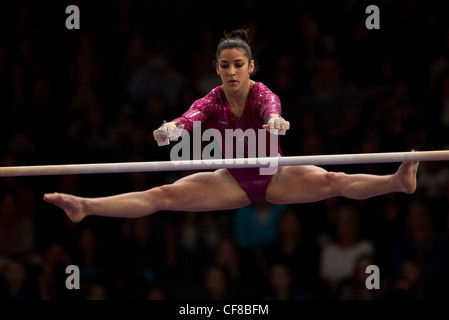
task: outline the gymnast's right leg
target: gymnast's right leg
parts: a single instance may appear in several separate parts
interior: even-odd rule
[[[105,197],[93,198],[86,198],[60,193],[44,194],[44,200],[63,209],[71,220],[76,223],[88,216],[96,216],[130,218],[139,218],[162,210],[175,211],[202,211],[229,210],[247,206],[250,202],[246,194],[240,186],[225,169],[220,169],[213,172],[203,172],[184,177],[174,183],[157,187],[144,191],[127,193]]]

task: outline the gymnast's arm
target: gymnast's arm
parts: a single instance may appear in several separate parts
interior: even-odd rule
[[[178,129],[184,129],[185,131],[189,131],[200,124],[205,121],[210,117],[213,112],[212,108],[208,108],[208,99],[202,98],[195,101],[191,106],[182,116],[175,119],[169,122],[164,122],[158,129],[153,132],[154,137],[156,141],[164,141],[172,135]]]
[[[261,88],[261,94],[259,94],[260,100],[260,111],[261,115],[264,120],[265,124],[263,126],[264,129],[275,129],[288,130],[291,124],[281,116],[282,111],[281,104],[279,97],[266,87]]]

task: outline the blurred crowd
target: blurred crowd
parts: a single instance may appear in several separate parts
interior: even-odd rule
[[[0,166],[169,160],[170,147],[158,147],[151,134],[164,121],[179,117],[190,105],[220,83],[213,64],[216,46],[224,31],[242,27],[251,28],[253,50],[258,71],[252,79],[263,82],[282,99],[283,116],[291,122],[291,130],[280,140],[284,155],[300,155],[449,149],[449,24],[446,18],[449,4],[442,1],[377,1],[380,11],[380,30],[368,30],[365,25],[367,3],[359,0],[329,1],[295,0],[278,5],[252,0],[212,7],[209,1],[178,0],[158,1],[135,0],[95,1],[79,0],[51,2],[21,1],[4,3],[0,15]],[[422,162],[419,168],[416,194],[391,194],[361,201],[335,198],[315,203],[280,206],[259,201],[239,210],[208,212],[161,212],[139,219],[89,217],[74,225],[61,210],[42,201],[43,193],[56,191],[91,197],[143,190],[173,181],[192,172],[133,173],[0,178],[0,300],[103,299],[148,299],[383,300],[449,299],[449,164],[445,162]],[[326,167],[336,172],[386,174],[396,171],[398,163]],[[81,27],[78,31],[65,29],[65,7],[71,4],[80,6]],[[65,285],[68,265],[80,267],[80,290],[68,290]],[[365,283],[369,264],[380,269],[380,289],[367,290]]]

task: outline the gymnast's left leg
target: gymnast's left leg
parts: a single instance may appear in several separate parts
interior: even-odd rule
[[[300,203],[314,202],[338,196],[359,200],[394,192],[402,192],[408,194],[412,194],[416,189],[416,176],[419,162],[403,162],[394,174],[388,175],[352,174],[329,172],[322,168],[315,166],[300,166],[280,167],[277,172],[272,178],[266,192],[266,201],[277,204]]]

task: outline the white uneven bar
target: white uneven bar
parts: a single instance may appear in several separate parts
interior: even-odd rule
[[[382,153],[342,154],[328,155],[304,156],[269,157],[238,159],[215,159],[176,161],[130,162],[114,163],[81,164],[57,165],[21,166],[4,167],[0,167],[0,177],[25,176],[63,175],[80,174],[94,174],[117,173],[145,172],[166,171],[197,170],[204,170],[224,168],[243,168],[258,167],[267,168],[273,166],[314,165],[322,166],[327,165],[341,165],[356,164],[379,163],[392,163],[408,161],[445,161],[449,160],[449,150],[434,151],[404,152]]]

